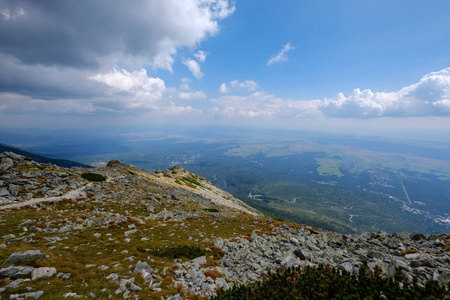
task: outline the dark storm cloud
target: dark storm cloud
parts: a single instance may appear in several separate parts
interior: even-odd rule
[[[96,35],[95,22],[105,22],[100,14],[96,19],[92,19],[95,15],[93,10],[88,10],[77,2],[55,1],[47,1],[2,1],[0,9],[7,10],[11,12],[22,10],[23,15],[8,19],[1,20],[0,33],[0,51],[13,56],[26,64],[61,65],[69,66],[86,67],[97,65],[96,56],[111,47],[111,41],[105,40],[103,35]],[[82,23],[83,16],[85,19]]]
[[[0,0],[0,43],[0,52],[14,56],[24,63],[29,64],[58,65],[91,68],[98,68],[99,58],[110,55],[124,55],[144,57],[154,66],[170,69],[173,62],[172,56],[178,47],[187,46],[194,46],[203,39],[217,31],[217,19],[225,17],[233,11],[224,0],[206,1],[193,0],[137,1],[99,0],[94,1],[82,0],[78,1],[52,0],[27,1],[23,0]],[[215,1],[226,3],[226,6],[219,7]]]
[[[104,94],[108,88],[98,84],[87,78],[89,72],[70,67],[61,67],[37,65],[27,65],[22,63],[13,57],[0,54],[0,91],[5,92],[13,92],[28,95],[41,99],[70,98],[79,98],[92,97]]]
[[[53,1],[45,0],[0,0],[0,92],[15,92],[37,98],[70,98],[89,97],[105,93],[106,86],[90,79],[93,75],[111,71],[117,63],[130,71],[139,70],[145,65],[172,71],[173,58],[179,48],[186,47],[194,47],[204,39],[216,33],[218,29],[217,21],[232,13],[235,8],[229,6],[227,0],[136,0],[131,2],[115,0],[80,0],[76,1],[62,0]]]

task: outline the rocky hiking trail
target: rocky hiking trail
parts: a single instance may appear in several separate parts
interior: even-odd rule
[[[33,205],[45,202],[57,202],[66,199],[76,200],[77,199],[84,198],[86,195],[85,189],[93,184],[89,183],[84,186],[68,192],[61,196],[52,197],[32,198],[32,199],[17,203],[0,206],[0,210],[13,209],[19,208],[31,205]]]
[[[429,278],[446,285],[450,280],[450,240],[447,234],[424,235],[420,233],[393,233],[379,232],[349,235],[327,232],[307,226],[272,220],[225,192],[218,189],[205,179],[190,173],[181,167],[150,173],[116,161],[110,162],[107,167],[88,170],[107,177],[107,181],[89,182],[81,176],[87,170],[80,168],[65,169],[52,165],[40,164],[11,153],[1,153],[0,161],[0,250],[0,299],[62,299],[66,298],[113,299],[205,299],[215,295],[218,289],[257,281],[272,270],[294,266],[306,266],[329,265],[356,275],[363,260],[371,267],[380,266],[384,276],[393,276],[396,268],[400,267],[405,278],[411,282],[415,276],[422,286]]]

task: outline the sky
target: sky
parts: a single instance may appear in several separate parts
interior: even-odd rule
[[[355,134],[367,133],[428,136],[438,133],[442,140],[450,135],[450,2],[446,0],[423,1],[407,0],[391,1],[235,0],[140,0],[129,2],[113,0],[46,1],[0,0],[0,126],[4,129],[31,128],[86,128],[124,126],[152,127],[157,124],[240,126],[244,127],[304,129]]]

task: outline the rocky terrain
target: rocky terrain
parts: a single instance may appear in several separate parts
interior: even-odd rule
[[[425,236],[419,233],[389,233],[382,232],[347,235],[326,232],[310,227],[271,220],[233,196],[213,186],[210,182],[179,167],[151,173],[112,160],[105,168],[84,169],[79,167],[68,169],[48,164],[41,164],[11,152],[3,152],[0,159],[0,299],[62,299],[66,298],[109,299],[198,299],[210,297],[220,288],[228,288],[233,285],[255,281],[275,268],[303,265],[329,264],[356,274],[363,260],[371,266],[379,265],[386,276],[393,276],[396,267],[401,267],[406,277],[410,279],[417,275],[420,284],[431,278],[443,283],[450,281],[449,237],[445,234]],[[104,181],[89,181],[86,172],[104,176]]]

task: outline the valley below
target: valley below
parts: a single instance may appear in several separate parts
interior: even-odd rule
[[[200,134],[188,131],[172,136],[144,133],[123,134],[112,137],[105,136],[100,140],[87,139],[69,147],[59,135],[58,142],[40,145],[33,141],[34,146],[25,148],[47,156],[69,159],[98,167],[105,166],[109,160],[116,159],[151,172],[178,165],[209,180],[215,185],[275,218],[318,227],[326,230],[343,233],[360,233],[368,231],[442,233],[449,232],[450,225],[450,144],[422,141],[348,137],[286,132],[223,132],[216,128]]]

